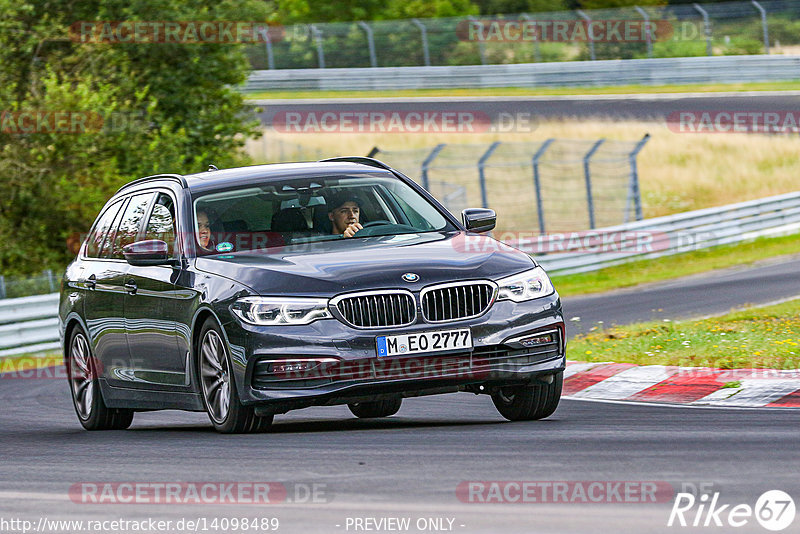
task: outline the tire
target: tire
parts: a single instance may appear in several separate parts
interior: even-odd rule
[[[76,327],[71,333],[67,347],[66,369],[75,411],[82,426],[87,430],[122,430],[127,428],[131,425],[134,414],[133,410],[127,409],[108,408],[105,403],[99,385],[97,368],[88,338],[81,327]]]
[[[217,432],[229,434],[238,433],[253,433],[267,431],[272,424],[273,416],[261,417],[256,415],[253,407],[248,407],[241,404],[232,373],[230,354],[220,327],[213,319],[208,318],[201,328],[196,356],[199,383],[204,406],[211,422]]]
[[[502,388],[492,395],[492,400],[499,413],[508,420],[513,421],[538,420],[552,415],[559,403],[563,384],[563,371],[553,375],[553,381],[549,383],[539,381],[533,385],[517,386]]]
[[[350,410],[357,418],[374,418],[387,417],[396,414],[400,409],[402,402],[402,397],[396,397],[394,398],[371,402],[354,403],[348,404]]]

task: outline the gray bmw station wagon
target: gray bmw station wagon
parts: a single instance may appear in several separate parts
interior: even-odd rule
[[[347,404],[356,417],[385,417],[397,413],[404,397],[462,392],[490,395],[499,413],[509,420],[532,420],[551,416],[559,402],[565,365],[565,333],[560,301],[545,271],[527,255],[482,234],[495,228],[495,212],[487,209],[464,209],[460,222],[413,180],[375,159],[354,157],[307,163],[265,165],[185,175],[158,175],[137,180],[122,187],[102,209],[78,255],[65,272],[60,301],[60,331],[75,410],[82,425],[89,430],[128,428],[136,411],[175,409],[206,412],[216,430],[227,433],[265,431],[275,415],[310,406]]]

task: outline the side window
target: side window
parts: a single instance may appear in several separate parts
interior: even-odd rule
[[[114,259],[124,259],[123,252],[124,246],[135,242],[140,230],[142,227],[149,203],[154,196],[152,192],[149,192],[133,196],[127,206],[115,234],[111,251],[110,257]]]
[[[118,201],[108,208],[100,217],[87,241],[86,256],[92,258],[98,258],[103,247],[104,242],[110,233],[114,220],[124,202]]]
[[[171,197],[164,193],[159,193],[154,206],[147,225],[144,239],[149,240],[161,240],[167,243],[169,248],[170,254],[174,253],[175,235],[175,210],[174,203]]]

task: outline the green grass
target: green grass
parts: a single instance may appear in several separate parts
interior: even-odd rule
[[[28,354],[0,357],[0,373],[28,371],[33,369],[50,367],[63,364],[62,355],[60,351],[51,351],[43,354],[35,355]]]
[[[666,365],[710,367],[725,369],[747,368],[794,369],[800,368],[800,299],[776,305],[745,310],[710,319],[675,322],[651,322],[595,331],[569,342],[567,353],[569,359],[587,361],[610,361],[643,365],[661,364]],[[732,382],[728,387],[736,387]]]
[[[750,264],[764,259],[800,253],[800,235],[795,235],[767,238],[761,238],[748,242],[699,250],[663,258],[636,261],[587,273],[568,275],[554,275],[552,279],[555,286],[561,296],[566,296],[596,293],[653,282],[667,280],[727,267]]]
[[[585,95],[606,95],[640,93],[644,94],[657,93],[714,92],[767,91],[799,90],[800,86],[797,81],[787,82],[738,83],[730,84],[696,84],[652,86],[648,85],[635,85],[592,87],[569,87],[535,88],[515,87],[499,88],[441,89],[421,89],[378,91],[265,91],[244,94],[247,99],[300,99],[345,98],[404,97],[456,97],[483,96],[487,97],[498,96],[536,96]]]

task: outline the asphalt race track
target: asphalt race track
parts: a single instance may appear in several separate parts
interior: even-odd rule
[[[608,326],[655,320],[693,318],[722,314],[735,308],[769,303],[800,296],[800,255],[788,258],[766,260],[753,267],[735,267],[711,272],[668,282],[664,282],[593,296],[563,298],[563,307],[567,325],[568,336],[586,332],[593,326]]]
[[[404,532],[436,531],[474,533],[630,533],[728,531],[720,528],[691,527],[666,526],[677,492],[718,494],[718,504],[754,504],[763,492],[777,488],[800,500],[799,413],[789,409],[736,409],[684,407],[563,400],[555,415],[541,422],[508,423],[498,415],[488,397],[463,393],[406,400],[398,415],[382,420],[358,420],[344,407],[313,408],[276,417],[272,432],[260,435],[222,436],[214,433],[204,414],[176,412],[138,413],[130,430],[89,433],[78,426],[65,378],[0,378],[2,463],[0,467],[0,531],[20,532],[1,520],[28,520],[45,532],[79,532],[79,528],[52,525],[51,520],[173,520],[170,532],[195,531],[177,527],[177,521],[220,518],[278,518],[281,532],[355,532],[359,531]],[[565,304],[567,317],[582,316],[570,326],[589,326],[594,319],[620,323],[652,317],[709,314],[749,302],[762,302],[788,296],[785,288],[798,288],[797,259],[726,271],[599,297],[569,299]],[[76,484],[115,482],[150,483],[274,482],[287,489],[287,499],[273,504],[119,503],[83,504]],[[481,503],[456,490],[463,483],[501,484],[505,481],[537,482],[545,486],[567,481],[585,488],[594,483],[656,483],[660,489],[655,503],[608,493],[608,502],[589,503],[573,492],[566,502]],[[409,519],[410,528],[375,530],[378,521]],[[736,532],[767,532],[754,517]],[[685,514],[690,526],[698,510],[697,505]]]
[[[409,112],[422,110],[446,112],[451,111],[466,111],[485,114],[496,119],[501,113],[511,114],[526,113],[534,119],[608,117],[616,119],[661,120],[675,112],[711,112],[726,111],[761,112],[777,112],[797,109],[800,104],[800,92],[793,91],[775,92],[764,92],[676,94],[594,95],[523,97],[439,97],[324,99],[319,100],[303,99],[288,99],[252,101],[261,109],[259,116],[265,126],[271,126],[276,115],[290,111],[304,113],[346,112],[351,111]]]
[[[398,415],[385,420],[356,420],[344,407],[314,408],[278,417],[271,434],[223,436],[214,433],[203,414],[164,412],[137,414],[131,430],[91,433],[79,428],[64,379],[3,379],[0,400],[7,408],[0,415],[3,457],[0,475],[1,517],[49,521],[57,519],[147,519],[172,520],[223,517],[278,517],[281,532],[353,532],[356,519],[411,518],[413,533],[420,518],[452,519],[454,533],[552,533],[704,531],[666,526],[676,491],[698,488],[720,493],[719,502],[753,506],[764,490],[779,489],[800,497],[799,417],[796,411],[775,409],[730,410],[614,404],[564,400],[554,416],[541,422],[509,423],[500,418],[488,397],[463,393],[407,400]],[[282,482],[291,499],[304,501],[305,489],[316,484],[317,502],[297,504],[86,504],[69,499],[70,488],[81,482]],[[455,490],[463,481],[579,481],[588,486],[592,481],[655,482],[670,489],[655,503],[536,503],[494,504],[461,502]],[[738,532],[766,532],[753,520]]]

